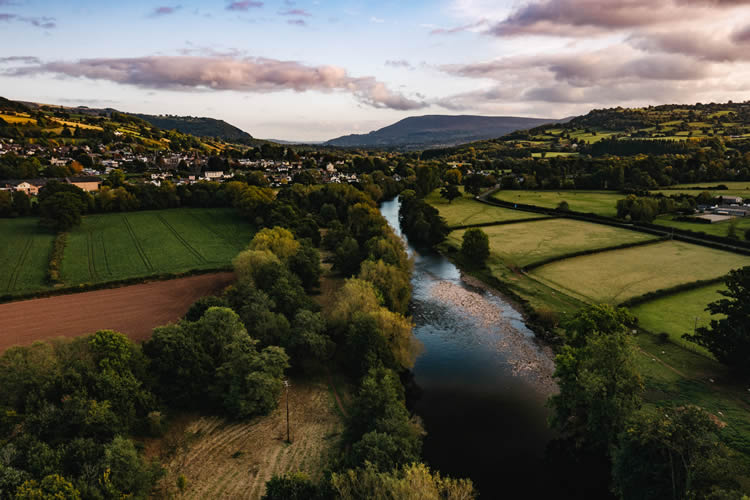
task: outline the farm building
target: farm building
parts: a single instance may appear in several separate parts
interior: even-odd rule
[[[82,176],[78,177],[74,177],[66,178],[65,181],[70,184],[72,184],[86,191],[90,192],[99,190],[101,183],[101,178],[94,176]]]

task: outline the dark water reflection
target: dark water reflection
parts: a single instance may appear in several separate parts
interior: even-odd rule
[[[447,282],[475,291],[461,281],[459,269],[439,254],[419,252],[409,246],[409,251],[415,260],[412,309],[416,335],[425,346],[413,370],[414,379],[420,390],[413,407],[423,420],[427,433],[424,444],[424,461],[448,476],[472,478],[483,498],[542,498],[552,495],[556,498],[601,498],[606,491],[576,491],[570,488],[579,474],[590,477],[595,471],[584,465],[574,466],[572,471],[569,463],[545,453],[554,436],[547,426],[549,411],[545,406],[546,396],[529,379],[514,373],[508,358],[511,354],[498,345],[498,331],[489,328],[470,312],[438,299],[430,292],[437,283]],[[502,310],[502,316],[534,346],[533,333],[523,323],[522,316],[509,305],[494,295],[483,293],[476,300],[487,300]],[[381,212],[400,236],[397,200],[382,203]]]

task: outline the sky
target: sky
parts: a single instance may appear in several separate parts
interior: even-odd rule
[[[311,141],[324,140],[351,133],[366,133],[409,116],[432,114],[471,114],[558,118],[585,113],[594,108],[681,103],[743,101],[750,99],[750,0],[390,0],[370,1],[304,0],[137,0],[112,2],[97,0],[0,0],[0,97],[68,106],[110,107],[129,112],[205,116],[226,120],[259,138]]]

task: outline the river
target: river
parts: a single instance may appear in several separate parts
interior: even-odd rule
[[[552,376],[554,365],[551,351],[537,342],[532,331],[525,326],[522,315],[500,296],[488,290],[470,285],[456,266],[440,254],[420,251],[408,245],[407,249],[414,259],[412,312],[415,336],[425,345],[412,371],[419,390],[412,409],[422,418],[426,432],[423,453],[426,462],[446,475],[471,478],[479,490],[482,498],[573,498],[582,493],[577,487],[569,488],[570,477],[545,452],[555,436],[546,423],[551,411],[544,404],[556,390]],[[381,203],[380,211],[397,233],[401,236],[398,218],[399,203],[397,199]]]

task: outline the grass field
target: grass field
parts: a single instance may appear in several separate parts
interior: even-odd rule
[[[730,226],[730,221],[709,224],[693,222],[677,221],[673,220],[671,215],[657,217],[653,222],[655,224],[686,230],[705,233],[717,236],[726,237]],[[733,220],[736,221],[736,228],[737,234],[740,239],[744,239],[745,232],[750,229],[750,217],[738,217]]]
[[[5,114],[0,113],[0,118],[7,123],[11,124],[26,123],[31,123],[36,124],[37,120],[28,116],[20,116]]]
[[[534,277],[559,290],[589,302],[600,302],[617,303],[649,292],[674,286],[684,283],[723,276],[731,270],[750,265],[750,257],[675,241],[669,241],[647,246],[620,250],[579,257],[549,264],[532,271]]]
[[[670,340],[675,343],[706,356],[711,356],[705,349],[681,338],[683,334],[693,332],[695,327],[708,326],[712,317],[709,312],[705,310],[707,304],[722,298],[718,290],[727,288],[721,284],[715,284],[704,287],[656,299],[632,308],[632,312],[639,318],[640,325],[651,332],[657,334],[663,332],[669,334]]]
[[[667,189],[653,191],[662,193],[666,195],[686,193],[696,196],[703,191],[692,188],[716,186],[717,185],[725,185],[729,188],[726,190],[707,190],[715,196],[725,195],[728,196],[739,196],[745,198],[750,198],[750,182],[746,181],[706,181],[706,182],[687,184],[683,184],[671,186]]]
[[[232,422],[213,417],[184,417],[171,427],[165,438],[147,444],[147,454],[158,456],[166,466],[166,474],[160,485],[159,497],[169,498],[258,499],[265,493],[265,483],[273,476],[296,472],[304,472],[314,479],[320,479],[333,454],[339,449],[340,437],[344,427],[340,411],[329,385],[322,381],[292,380],[289,391],[290,401],[291,444],[286,443],[285,395],[281,396],[279,407],[269,415],[248,421]],[[183,495],[176,489],[176,481],[180,474],[187,478],[187,486]]]
[[[566,201],[572,211],[588,213],[594,213],[605,216],[616,216],[616,204],[618,200],[625,198],[626,196],[615,192],[595,191],[536,191],[506,190],[495,193],[493,197],[499,200],[555,209],[561,201]]]
[[[439,190],[435,190],[424,200],[439,210],[441,216],[445,218],[448,225],[452,227],[465,225],[514,220],[538,218],[543,218],[543,215],[491,206],[477,201],[469,195],[465,195],[461,198],[455,199],[450,203],[439,195]]]
[[[538,261],[579,251],[609,247],[630,243],[642,242],[657,239],[652,235],[602,225],[566,219],[550,219],[481,228],[489,236],[491,253],[512,266],[523,267]],[[451,232],[448,238],[449,243],[457,247],[461,246],[464,230]]]
[[[120,213],[86,216],[79,227],[70,232],[62,267],[62,276],[66,284],[102,282],[166,272],[172,273],[204,268],[214,268],[229,264],[232,258],[247,245],[252,237],[253,229],[247,221],[232,209],[179,209],[171,210]]]
[[[0,264],[0,295],[33,291],[47,288],[46,275],[49,255],[54,237],[53,233],[39,226],[37,218],[24,217],[15,219],[0,219]]]

